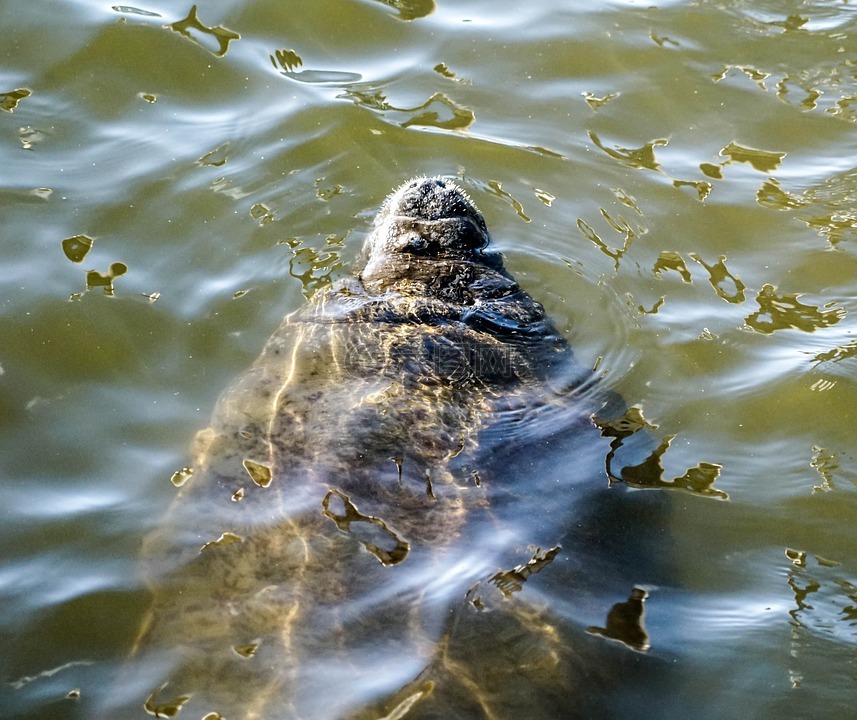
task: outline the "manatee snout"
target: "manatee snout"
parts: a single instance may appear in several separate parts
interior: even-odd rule
[[[485,223],[481,215],[465,192],[455,183],[440,177],[417,177],[403,184],[389,196],[380,211],[379,216],[386,211],[390,214],[430,221],[454,218],[464,218],[475,222],[486,232]]]
[[[466,261],[482,264],[497,264],[493,253],[486,249],[491,240],[484,218],[464,191],[453,181],[438,177],[419,177],[404,183],[387,198],[375,218],[373,228],[366,240],[363,250],[365,265],[360,278],[365,282],[387,284],[399,279],[413,279],[426,272],[443,272],[439,266]],[[436,267],[433,271],[423,265],[421,270],[413,263],[427,263]]]

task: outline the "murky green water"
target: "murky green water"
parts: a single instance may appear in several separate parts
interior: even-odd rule
[[[605,383],[641,409],[659,442],[673,437],[662,459],[667,481],[702,463],[720,466],[712,494],[656,489],[667,509],[671,575],[655,583],[644,564],[626,585],[645,587],[651,688],[627,690],[627,717],[845,717],[857,688],[857,462],[854,443],[857,279],[857,6],[848,1],[544,2],[421,0],[204,0],[195,8],[161,0],[131,7],[87,0],[6,0],[0,7],[0,548],[0,716],[11,718],[89,718],[110,704],[111,684],[133,641],[149,599],[136,569],[139,547],[175,494],[169,476],[188,462],[188,445],[226,384],[252,361],[281,318],[322,285],[348,272],[375,209],[391,188],[417,173],[457,176],[481,208],[512,273],[549,311],[585,365],[598,366]],[[602,626],[609,606],[556,610],[586,625]],[[202,717],[190,704],[181,716]],[[651,553],[663,553],[663,533]]]

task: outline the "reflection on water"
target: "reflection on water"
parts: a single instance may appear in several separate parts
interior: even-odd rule
[[[830,303],[824,309],[798,301],[799,294],[777,295],[773,286],[765,283],[756,299],[760,308],[745,319],[747,324],[758,332],[769,334],[781,329],[794,328],[808,333],[837,324],[846,314],[845,310]]]
[[[155,12],[149,11],[144,9],[131,6],[116,5],[111,8],[117,12],[126,14],[139,15],[145,17],[161,17],[161,15]]]
[[[852,168],[844,172],[827,177],[820,186],[808,188],[794,208],[801,211],[795,215],[826,239],[832,248],[837,249],[844,241],[857,239],[857,212],[854,208],[854,199],[857,194],[857,170]]]
[[[165,701],[159,701],[157,690],[147,697],[143,705],[143,708],[147,714],[156,718],[173,718],[177,716],[184,706],[192,697],[185,695],[181,696]],[[207,713],[204,717],[205,720],[215,720],[221,717],[218,713]]]
[[[709,266],[698,254],[691,254],[692,259],[704,267],[709,274],[709,281],[718,296],[729,303],[739,304],[745,301],[744,291],[746,287],[742,281],[728,270],[725,264],[726,256],[720,256],[715,264]]]
[[[627,148],[619,146],[609,147],[602,143],[596,132],[589,132],[590,137],[594,144],[612,158],[634,169],[644,169],[658,171],[662,165],[655,160],[655,148],[668,145],[668,140],[662,138],[649,141],[639,148]]]
[[[62,249],[68,259],[75,263],[81,263],[93,246],[93,239],[83,235],[76,235],[76,236],[64,239],[62,242]]]
[[[196,161],[199,165],[204,166],[220,167],[228,162],[228,152],[230,148],[230,143],[227,141],[222,144],[218,147],[202,156]]]
[[[19,88],[10,92],[0,93],[0,109],[11,113],[17,107],[20,100],[28,97],[32,94],[30,90],[25,88]]]
[[[400,20],[411,21],[427,16],[435,10],[435,4],[434,0],[378,0],[398,11]]]
[[[614,260],[614,270],[618,270],[620,261],[629,250],[634,239],[646,233],[648,229],[638,224],[634,227],[620,215],[614,217],[602,207],[600,211],[602,217],[611,229],[622,236],[623,244],[621,248],[608,246],[585,220],[578,218],[577,225],[580,232],[584,237],[592,242],[603,253]],[[623,191],[618,191],[621,195],[620,199],[627,198]],[[635,206],[637,213],[642,214]]]
[[[113,281],[118,277],[123,275],[128,271],[128,267],[124,263],[118,262],[113,262],[109,267],[107,272],[103,273],[96,270],[88,270],[86,273],[86,291],[101,287],[105,295],[112,296],[114,293]],[[73,299],[79,299],[79,296],[73,296]]]
[[[742,146],[736,143],[732,142],[721,150],[719,154],[729,158],[729,160],[722,164],[724,166],[735,162],[748,163],[756,170],[763,173],[769,173],[777,169],[780,165],[785,154],[782,152],[773,152]]]
[[[662,251],[654,266],[653,271],[656,276],[659,276],[661,272],[672,271],[677,272],[683,281],[687,283],[691,283],[691,276],[683,259],[679,253],[672,251]]]
[[[842,569],[842,562],[826,559],[818,555],[788,548],[784,553],[791,562],[787,582],[794,595],[794,606],[789,612],[795,628],[805,628],[823,635],[831,634],[853,645],[857,644],[857,578]]]
[[[506,599],[510,598],[513,593],[519,592],[530,575],[537,573],[552,562],[561,549],[557,546],[546,551],[537,550],[533,557],[524,565],[517,566],[511,570],[500,572],[491,577],[490,582],[500,590]],[[477,597],[470,601],[478,608],[485,605]]]
[[[344,265],[338,248],[344,238],[328,237],[324,247],[319,250],[312,247],[300,247],[300,241],[291,242],[285,241],[294,248],[294,253],[289,262],[289,272],[290,276],[300,281],[304,294],[308,298],[322,288],[330,284],[332,275]]]
[[[378,112],[386,119],[404,128],[413,127],[434,127],[447,130],[466,130],[476,120],[473,111],[456,103],[445,94],[440,92],[432,94],[425,102],[413,107],[397,107],[388,102],[385,93],[372,87],[355,86],[346,90],[342,97],[350,100],[359,106],[371,109]]]
[[[347,602],[333,590],[319,632],[364,645],[363,663],[325,662],[336,654],[302,657],[319,699],[353,682],[376,717],[532,717],[534,697],[549,718],[614,702],[610,717],[725,720],[739,712],[763,720],[848,717],[854,708],[857,457],[852,449],[857,353],[857,173],[855,167],[857,20],[852,3],[817,0],[786,5],[762,0],[542,3],[417,0],[231,0],[225,3],[53,4],[8,0],[0,5],[0,228],[0,372],[1,644],[16,651],[0,655],[0,715],[18,719],[201,717],[208,711],[174,685],[161,688],[161,659],[129,666],[126,660],[150,598],[135,570],[140,547],[180,484],[190,487],[188,442],[207,419],[218,392],[249,363],[283,316],[340,279],[357,256],[375,208],[392,186],[417,173],[456,175],[484,210],[511,272],[547,309],[580,362],[632,406],[583,427],[586,440],[566,454],[549,442],[521,454],[519,444],[568,416],[552,402],[495,412],[496,469],[518,468],[517,480],[443,563],[427,566],[414,540],[384,512],[338,482],[315,497],[308,515],[383,582]],[[270,659],[271,643],[248,631],[225,645],[241,692],[277,693],[257,673]],[[203,564],[227,553],[257,558],[252,532],[225,522],[187,543]],[[238,511],[275,484],[264,457],[238,463],[242,484],[227,488],[223,504]],[[444,477],[410,477],[406,453],[389,453],[378,479],[443,496]],[[497,471],[462,463],[454,482],[473,493],[497,491]],[[390,634],[373,637],[369,627],[385,618],[422,642],[409,665]],[[588,466],[598,480],[559,494],[553,480],[578,479]],[[263,617],[276,581],[261,578],[257,607]],[[135,702],[120,712],[117,687]],[[240,585],[248,575],[221,576]]]
[[[825,352],[815,355],[813,359],[815,363],[830,362],[838,362],[857,357],[857,340],[854,340]]]
[[[618,641],[639,652],[646,652],[651,646],[649,636],[644,626],[644,602],[648,596],[648,592],[640,588],[634,588],[627,601],[615,605],[608,611],[605,628],[592,626],[587,628],[587,632]]]
[[[329,491],[322,501],[323,510],[322,514],[333,521],[338,529],[353,536],[386,567],[402,563],[407,557],[410,547],[409,543],[397,535],[381,518],[362,514],[345,494],[335,489]],[[342,511],[339,515],[330,509],[330,502],[332,498],[338,498],[342,505]],[[364,539],[363,535],[367,526],[378,528],[381,532],[372,532],[370,537]],[[385,549],[378,544],[382,542],[394,545],[389,549]],[[352,530],[353,523],[359,523],[361,530]]]
[[[310,69],[298,70],[303,64],[303,60],[293,49],[282,49],[269,56],[274,67],[280,69],[285,77],[305,83],[328,83],[338,85],[354,83],[361,80],[362,76],[356,73],[331,70],[320,70]]]
[[[637,440],[631,437],[642,430],[656,429],[644,419],[640,407],[630,407],[621,418],[610,420],[597,420],[596,423],[604,436],[613,438],[606,460],[607,474],[611,483],[624,483],[632,487],[643,489],[678,489],[702,496],[729,499],[725,492],[712,487],[719,476],[722,466],[716,463],[700,462],[697,466],[690,468],[682,476],[665,480],[662,459],[676,436],[666,436],[660,443],[645,459],[633,465],[623,464],[617,474],[613,469],[614,462],[629,439]]]
[[[204,25],[199,19],[197,13],[197,6],[193,4],[187,17],[179,21],[169,24],[168,28],[189,39],[207,50],[217,57],[223,57],[227,52],[231,42],[240,39],[239,34],[222,26],[209,27]],[[209,37],[213,39],[216,49],[212,45]]]

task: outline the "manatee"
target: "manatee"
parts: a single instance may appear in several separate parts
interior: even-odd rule
[[[384,201],[368,234],[355,273],[317,292],[308,304],[285,318],[255,361],[218,400],[210,425],[194,439],[192,464],[165,519],[145,543],[143,564],[154,598],[134,653],[134,682],[147,692],[139,699],[149,714],[251,720],[258,718],[555,717],[586,682],[586,664],[558,627],[549,604],[524,590],[571,552],[560,545],[590,490],[608,486],[608,445],[593,418],[621,416],[619,399],[601,390],[595,373],[578,365],[567,342],[540,306],[512,277],[492,242],[483,216],[457,183],[438,177],[420,177],[403,184]],[[582,624],[579,642],[605,644]]]

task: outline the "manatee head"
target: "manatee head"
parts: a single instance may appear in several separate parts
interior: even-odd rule
[[[496,267],[499,261],[499,254],[483,251],[491,241],[484,218],[464,191],[452,181],[439,177],[417,177],[403,184],[387,198],[375,218],[373,228],[366,240],[363,250],[365,265],[360,275],[364,283],[380,282],[385,285],[397,279],[414,279],[429,272],[460,262],[470,262]]]

